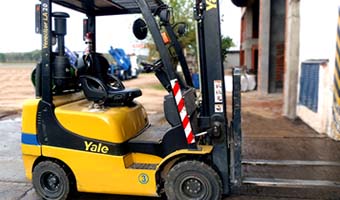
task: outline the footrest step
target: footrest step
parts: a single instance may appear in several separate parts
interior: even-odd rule
[[[141,163],[133,163],[130,167],[129,165],[129,169],[142,169],[151,170],[155,170],[157,168],[157,164],[153,164]]]

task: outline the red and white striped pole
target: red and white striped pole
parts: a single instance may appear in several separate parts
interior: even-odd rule
[[[190,121],[185,105],[185,101],[182,95],[182,92],[181,92],[179,83],[177,79],[173,79],[172,81],[171,79],[171,83],[173,94],[174,95],[178,110],[181,120],[184,131],[186,136],[187,142],[190,145],[195,143],[195,139],[190,122]]]

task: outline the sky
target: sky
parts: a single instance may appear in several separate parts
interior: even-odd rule
[[[340,0],[317,1],[301,1],[300,6],[300,15],[301,19],[300,24],[300,57],[301,61],[313,58],[318,59],[330,58],[334,57],[335,53],[336,36],[338,16],[338,11],[340,4]],[[333,63],[334,59],[329,60]]]
[[[2,1],[0,8],[0,23],[1,27],[0,40],[0,52],[26,52],[41,48],[41,36],[35,33],[35,4],[39,3],[39,0],[29,0],[11,1]],[[137,42],[132,33],[132,23],[138,16],[131,16],[100,17],[97,21],[97,52],[106,52],[109,50],[110,46],[128,49],[127,51],[131,51],[132,45]],[[222,34],[226,36],[230,36],[239,47],[240,25],[240,18],[241,13],[240,9],[233,5],[230,0],[220,0],[221,10],[221,17],[222,21],[221,28]],[[68,33],[65,38],[66,46],[73,51],[81,51],[86,47],[82,39],[82,21],[85,15],[58,6],[54,6],[53,11],[63,11],[68,13],[72,16],[68,20]],[[18,5],[20,1],[20,7]]]

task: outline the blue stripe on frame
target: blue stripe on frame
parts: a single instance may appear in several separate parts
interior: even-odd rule
[[[22,142],[23,144],[32,145],[40,145],[37,138],[37,135],[30,134],[24,133],[22,133]]]

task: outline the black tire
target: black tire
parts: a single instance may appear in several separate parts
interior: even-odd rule
[[[38,164],[34,167],[33,174],[33,184],[36,191],[43,199],[50,200],[66,200],[70,192],[70,182],[69,178],[67,174],[62,167],[61,167],[56,163],[49,161],[43,161]]]
[[[124,71],[124,80],[129,80],[129,73],[126,71]]]
[[[221,180],[219,176],[211,167],[204,163],[199,161],[185,161],[177,164],[170,170],[166,178],[164,187],[166,195],[169,200],[217,200],[221,199],[222,195],[222,184]]]

